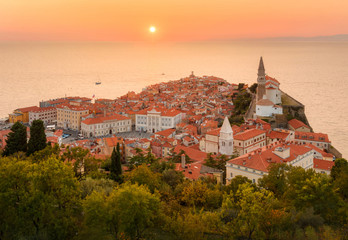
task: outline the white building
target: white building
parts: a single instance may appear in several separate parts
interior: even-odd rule
[[[234,142],[233,135],[233,131],[229,121],[227,117],[225,117],[223,124],[221,128],[214,129],[206,133],[205,138],[202,139],[200,143],[200,148],[203,152],[203,150],[208,153],[218,153],[226,155],[233,155],[234,149],[233,140]]]
[[[131,131],[131,127],[132,123],[130,118],[117,114],[115,114],[111,116],[105,116],[88,118],[82,121],[81,124],[81,132],[84,137],[99,137],[117,133],[122,132],[127,132]]]
[[[228,155],[232,155],[233,153],[234,148],[233,147],[233,131],[230,123],[227,117],[225,117],[223,124],[220,131],[219,138],[219,153],[221,154]]]
[[[281,93],[279,89],[280,82],[275,79],[276,78],[269,77],[267,74],[266,76],[266,82],[265,86],[266,92],[266,97],[275,104],[281,104]]]
[[[180,123],[185,116],[185,114],[178,110],[174,109],[169,109],[154,108],[150,109],[145,109],[140,111],[136,113],[135,119],[136,127],[136,131],[151,132],[153,133],[172,128],[175,128],[178,123]]]
[[[263,147],[266,146],[266,132],[265,130],[257,129],[250,129],[243,132],[241,132],[237,133],[234,137],[234,148],[236,152],[240,155],[246,154]]]
[[[234,177],[238,175],[244,176],[251,180],[255,183],[260,177],[261,179],[263,175],[268,174],[269,169],[269,165],[273,163],[285,163],[294,166],[299,166],[305,169],[313,168],[314,154],[314,150],[308,145],[303,145],[292,142],[286,142],[284,143],[272,144],[252,152],[231,160],[227,162],[226,167],[226,176],[227,184]]]
[[[271,117],[275,114],[283,114],[283,110],[281,106],[277,105],[276,105],[270,100],[266,98],[266,95],[264,95],[264,98],[260,100],[256,103],[256,115],[262,117]]]
[[[283,110],[281,106],[277,105],[282,103],[281,100],[281,92],[279,88],[280,83],[274,78],[270,77],[266,75],[262,57],[261,56],[260,60],[258,72],[258,77],[257,81],[258,83],[257,94],[256,111],[256,115],[260,117],[271,117],[275,114],[283,114]]]
[[[38,108],[29,112],[29,124],[31,125],[34,120],[38,120],[39,119],[43,121],[45,125],[46,124],[49,124],[57,121],[57,111],[55,107],[46,107],[44,108]]]

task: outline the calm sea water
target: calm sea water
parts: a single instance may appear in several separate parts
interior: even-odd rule
[[[145,44],[133,43],[0,43],[0,117],[4,117],[16,108],[37,105],[40,100],[75,95],[91,97],[95,94],[96,98],[116,98],[130,91],[139,92],[144,87],[150,84],[171,80],[176,80],[189,75],[193,70],[197,76],[206,75],[214,75],[223,78],[232,83],[242,82],[251,84],[256,81],[259,56],[263,55],[266,71],[269,75],[278,79],[282,90],[288,93],[306,106],[306,114],[311,125],[316,132],[328,133],[333,144],[342,152],[344,156],[348,158],[348,113],[347,109],[348,85],[348,42],[317,42],[251,41],[247,42],[164,43],[149,43]],[[94,85],[100,79],[102,85]]]

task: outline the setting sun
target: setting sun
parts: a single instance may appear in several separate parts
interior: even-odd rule
[[[156,32],[156,28],[153,26],[152,25],[149,29],[150,32],[152,33]]]

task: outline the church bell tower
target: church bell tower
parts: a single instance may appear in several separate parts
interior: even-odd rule
[[[266,94],[265,87],[266,81],[266,77],[264,65],[262,56],[261,56],[259,64],[258,73],[257,84],[258,82],[257,93],[257,101],[263,99],[263,95]]]

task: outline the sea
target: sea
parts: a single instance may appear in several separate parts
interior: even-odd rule
[[[39,105],[39,101],[68,96],[79,96],[114,99],[125,94],[129,91],[139,92],[148,85],[156,83],[179,79],[190,75],[193,70],[196,76],[212,75],[226,79],[229,83],[245,83],[250,85],[256,82],[259,57],[263,56],[266,73],[280,82],[280,88],[305,105],[305,111],[310,124],[315,132],[327,133],[333,145],[342,153],[344,157],[348,157],[348,47],[348,41],[296,41],[274,40],[255,40],[249,41],[180,42],[176,43],[150,42],[144,43],[134,42],[128,43],[106,42],[4,42],[0,43],[0,118],[6,117],[10,113],[17,108]],[[95,85],[96,81],[100,81],[101,85]]]

